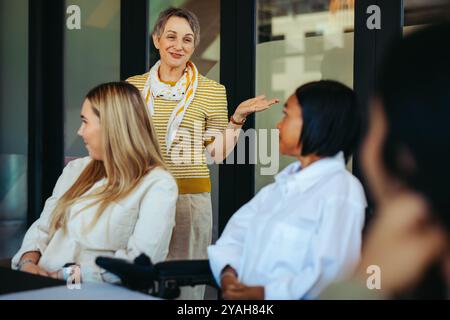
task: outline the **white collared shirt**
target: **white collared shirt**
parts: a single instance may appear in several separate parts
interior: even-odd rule
[[[97,211],[98,205],[89,208],[76,215],[79,210],[85,207],[89,200],[78,202],[69,208],[69,218],[66,235],[62,229],[57,230],[51,240],[48,232],[51,215],[59,199],[74,183],[91,159],[88,157],[72,161],[65,167],[55,186],[52,195],[47,201],[39,219],[30,227],[25,236],[21,247],[12,260],[12,268],[16,269],[21,256],[28,251],[38,251],[42,254],[38,265],[48,271],[55,271],[61,269],[65,263],[74,262],[81,266],[82,281],[107,281],[108,274],[95,264],[95,257],[100,256],[111,256],[124,259],[131,260],[143,253],[150,257],[153,263],[165,260],[168,252],[173,227],[175,223],[175,212],[178,190],[174,179],[165,169],[157,168],[150,171],[127,197],[107,207],[93,229],[87,233],[83,232],[92,220]],[[107,180],[103,179],[97,182],[86,194],[90,193]]]
[[[311,299],[317,297],[329,283],[342,278],[354,269],[360,257],[362,230],[364,224],[366,203],[364,191],[359,181],[346,169],[343,155],[342,151],[335,156],[319,160],[304,169],[300,169],[300,161],[290,165],[277,175],[274,183],[263,188],[256,196],[233,215],[216,244],[209,247],[208,252],[211,268],[217,282],[220,283],[220,272],[227,265],[232,266],[237,272],[242,283],[251,286],[265,286],[265,299]]]

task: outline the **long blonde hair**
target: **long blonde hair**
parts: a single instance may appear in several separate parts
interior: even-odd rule
[[[100,205],[88,229],[95,226],[105,209],[113,202],[124,198],[131,193],[141,180],[149,171],[158,166],[166,169],[161,153],[160,148],[150,115],[138,89],[132,85],[125,82],[114,82],[99,85],[90,91],[86,97],[91,104],[93,111],[100,119],[103,161],[93,160],[88,164],[76,181],[59,200],[52,214],[49,232],[51,236],[61,227],[66,233],[69,212],[69,208],[79,200],[96,199],[77,213],[95,205]],[[83,196],[95,183],[104,178],[108,181],[104,185],[89,195]]]

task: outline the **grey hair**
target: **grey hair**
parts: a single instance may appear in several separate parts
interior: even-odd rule
[[[199,21],[197,17],[194,13],[189,10],[184,8],[180,8],[170,7],[160,13],[156,22],[154,26],[152,34],[156,35],[159,38],[162,34],[164,30],[166,24],[169,19],[174,16],[178,17],[183,18],[188,22],[191,28],[194,33],[194,44],[196,48],[200,42],[200,26]]]

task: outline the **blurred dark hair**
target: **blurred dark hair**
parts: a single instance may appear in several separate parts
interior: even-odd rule
[[[422,29],[406,37],[391,48],[387,55],[381,70],[377,86],[377,95],[381,100],[387,120],[387,133],[383,148],[383,154],[385,166],[390,173],[405,182],[408,186],[426,196],[432,205],[438,219],[450,230],[450,193],[449,189],[450,175],[450,24],[441,24]],[[413,160],[411,165],[405,165],[404,154]]]
[[[300,137],[300,141],[302,144],[302,155],[315,154],[324,157],[333,156],[339,152],[343,150],[346,162],[353,152],[359,139],[361,124],[360,110],[357,106],[355,96],[353,90],[338,82],[329,80],[320,80],[322,81],[311,82],[301,86],[296,90],[295,94],[302,110],[303,128]]]

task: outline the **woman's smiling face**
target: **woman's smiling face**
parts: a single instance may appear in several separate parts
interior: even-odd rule
[[[161,62],[172,68],[184,67],[189,60],[193,53],[195,48],[195,42],[194,33],[186,19],[175,16],[169,18],[161,35],[159,36],[153,33],[153,39],[155,47],[160,51]]]

